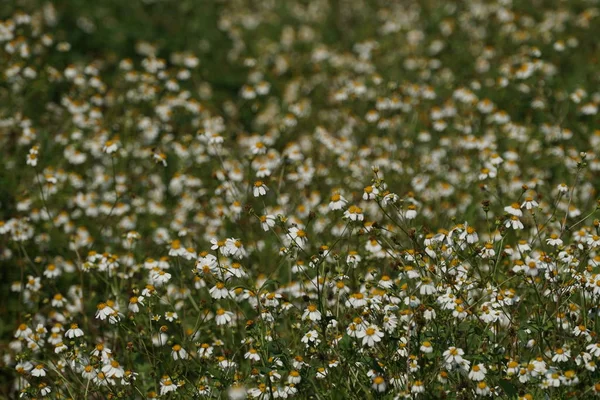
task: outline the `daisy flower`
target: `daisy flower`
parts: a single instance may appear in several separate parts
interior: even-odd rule
[[[364,200],[372,200],[376,198],[377,194],[379,194],[379,190],[376,188],[372,186],[368,186],[364,188],[363,199]]]
[[[321,320],[321,314],[318,310],[316,306],[313,304],[309,304],[311,305],[308,305],[302,316],[303,321],[304,320],[308,319],[312,321],[317,321]]]
[[[288,235],[292,241],[294,243],[301,247],[305,245],[308,239],[307,238],[306,232],[304,230],[294,226],[289,229],[288,234]]]
[[[103,366],[102,369],[102,373],[104,373],[106,377],[111,378],[122,378],[124,375],[124,370],[116,360],[113,360]]]
[[[464,351],[460,348],[452,347],[450,347],[443,353],[444,361],[448,366],[458,365],[461,364],[464,360],[462,356],[464,355]]]
[[[153,159],[158,165],[159,163],[162,164],[165,168],[167,165],[167,160],[166,162],[167,157],[166,154],[165,154],[161,152],[155,152],[153,155]]]
[[[84,332],[79,328],[77,324],[74,323],[70,325],[70,329],[66,331],[65,336],[66,337],[70,339],[83,336]]]
[[[556,233],[552,233],[548,239],[546,239],[546,243],[551,246],[562,246],[563,242]]]
[[[173,321],[178,319],[178,314],[175,312],[168,311],[163,315],[165,315],[165,319],[170,322],[174,322]]]
[[[169,376],[163,376],[160,382],[160,395],[163,396],[171,392],[175,392],[177,390],[178,386],[174,383],[172,381]]]
[[[227,311],[221,308],[219,308],[216,312],[215,321],[217,326],[229,324],[232,320],[234,315],[232,311]]]
[[[385,206],[396,203],[399,199],[399,197],[397,194],[393,193],[389,193],[385,195],[382,200],[382,205]]]
[[[389,289],[393,287],[394,283],[394,281],[387,275],[383,275],[377,284],[378,286],[385,289]]]
[[[414,204],[409,204],[411,205],[408,205],[407,209],[404,213],[404,218],[408,220],[412,220],[412,219],[416,218],[417,214],[416,207]]]
[[[39,146],[33,146],[29,151],[29,152],[26,159],[26,164],[36,168],[38,161]]]
[[[553,363],[554,362],[567,362],[570,358],[570,351],[567,349],[560,348],[556,349],[552,358]]]
[[[288,376],[288,382],[293,384],[297,384],[301,382],[301,377],[299,371],[295,370],[291,370]]]
[[[119,142],[117,138],[114,138],[114,139],[106,141],[103,148],[103,152],[108,153],[106,154],[111,154],[116,152],[118,148]]]
[[[42,377],[46,376],[46,371],[43,364],[38,364],[30,372],[32,376],[37,377]]]
[[[116,312],[114,309],[105,303],[99,303],[97,306],[97,311],[95,317],[103,321],[107,318],[115,314]]]
[[[308,332],[302,337],[301,342],[306,344],[306,348],[312,345],[317,345],[320,343],[319,336],[318,332],[316,330],[312,330]]]
[[[600,343],[596,343],[594,344],[590,344],[586,346],[586,350],[595,357],[598,358],[600,358]]]
[[[324,379],[327,375],[329,370],[323,367],[318,367],[320,368],[317,368],[316,378],[319,379]]]
[[[479,239],[478,235],[474,228],[470,226],[466,226],[466,227],[460,235],[459,238],[462,242],[462,240],[466,240],[467,243],[471,244],[476,243]]]
[[[524,225],[523,224],[516,215],[512,215],[511,217],[506,220],[504,224],[506,228],[511,228],[515,230],[519,230],[524,229]]]
[[[481,396],[489,396],[491,392],[489,386],[484,382],[482,381],[478,383],[475,390],[476,394],[480,395]]]
[[[504,206],[504,211],[509,214],[513,216],[520,217],[522,217],[523,214],[520,208],[522,207],[518,203],[514,203],[509,206],[505,207]]]
[[[132,296],[129,301],[128,308],[131,312],[136,313],[140,311],[139,304],[143,305],[144,296]]]
[[[363,210],[355,205],[351,205],[344,213],[344,217],[349,219],[352,221],[363,221],[364,219]]]
[[[213,353],[213,348],[214,347],[207,343],[202,343],[198,348],[197,353],[200,358],[204,358],[207,359],[211,357]]]
[[[256,362],[260,361],[260,356],[254,348],[250,348],[248,352],[245,353],[244,357],[245,359],[249,359],[251,361],[256,361]]]
[[[256,197],[265,196],[268,190],[267,186],[261,181],[256,181],[255,183],[254,181],[253,192],[253,196]]]
[[[328,206],[331,211],[339,210],[343,208],[347,203],[347,200],[342,196],[338,193],[334,193],[331,197],[330,202]]]
[[[357,332],[357,338],[362,338],[362,342],[363,346],[372,347],[377,343],[381,341],[384,335],[384,334],[377,325],[370,325],[365,329]]]
[[[348,300],[346,302],[346,306],[350,306],[354,308],[359,308],[363,307],[367,305],[367,301],[363,293],[358,292],[353,294],[349,296]]]
[[[382,376],[378,375],[372,378],[372,388],[376,391],[380,393],[386,392],[385,391],[387,387],[385,379]]]
[[[475,364],[471,369],[471,370],[468,375],[469,379],[473,380],[474,381],[483,381],[485,378],[487,371],[486,367],[482,364]]]
[[[259,219],[261,224],[261,228],[265,231],[268,231],[275,226],[276,222],[276,217],[272,215],[263,215],[259,217]]]
[[[419,380],[418,380],[414,382],[411,387],[411,393],[418,395],[425,392],[425,390],[423,382]]]
[[[229,298],[230,294],[229,290],[226,288],[225,283],[221,282],[217,282],[209,291],[210,294],[212,298],[217,300],[225,298]]]
[[[14,335],[14,337],[18,339],[22,338],[25,339],[29,337],[33,332],[31,328],[30,328],[25,324],[20,324],[18,328]]]
[[[420,347],[420,351],[427,354],[432,352],[433,350],[433,348],[430,342],[428,341],[423,341]]]
[[[157,287],[163,286],[165,283],[169,282],[170,278],[171,278],[171,274],[163,270],[156,267],[150,274],[151,283]]]
[[[523,208],[527,210],[531,210],[539,206],[538,202],[533,199],[535,198],[531,197],[526,197],[524,201],[521,205],[521,208]]]
[[[172,350],[171,355],[172,356],[174,360],[183,360],[187,359],[187,355],[188,355],[187,351],[180,345],[176,344],[172,346]]]

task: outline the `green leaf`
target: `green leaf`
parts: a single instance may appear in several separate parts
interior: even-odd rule
[[[510,381],[504,380],[499,380],[499,385],[505,393],[509,398],[513,398],[517,397],[518,394],[517,389]]]

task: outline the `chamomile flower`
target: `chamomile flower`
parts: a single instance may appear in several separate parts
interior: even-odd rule
[[[170,322],[172,322],[178,319],[179,317],[177,313],[176,312],[168,311],[164,314],[166,320]]]
[[[509,206],[505,207],[504,206],[504,211],[510,215],[518,217],[522,217],[524,215],[523,214],[520,208],[522,207],[517,203],[514,203]]]
[[[153,155],[153,160],[158,164],[162,164],[165,168],[167,165],[167,155],[161,152],[155,152]]]
[[[33,167],[36,167],[38,162],[39,148],[38,146],[33,146],[29,151],[29,152],[26,159],[26,164]]]
[[[358,292],[354,293],[349,296],[347,301],[346,302],[346,306],[352,307],[355,308],[359,308],[363,307],[367,305],[367,300],[362,292]]]
[[[362,342],[363,346],[370,347],[374,346],[384,338],[384,334],[377,325],[369,325],[363,330],[358,331],[356,337],[360,339],[362,338]]]
[[[302,379],[299,371],[297,370],[293,370],[289,372],[287,380],[290,383],[294,384],[298,384],[300,383]]]
[[[152,284],[157,287],[160,287],[167,283],[168,283],[171,278],[171,274],[157,267],[151,271],[150,275],[150,279]]]
[[[250,348],[248,352],[245,353],[244,358],[256,362],[260,361],[261,358],[257,351],[253,348]]]
[[[411,387],[411,393],[412,393],[416,396],[417,396],[425,392],[425,389],[423,381],[417,380],[415,381],[414,381]]]
[[[552,357],[552,361],[555,362],[567,362],[570,358],[570,350],[562,348],[557,348],[559,349],[556,349]]]
[[[230,295],[230,293],[226,286],[224,282],[217,282],[209,291],[210,294],[212,298],[217,300],[222,299],[228,298]]]
[[[352,221],[363,221],[364,219],[363,210],[355,205],[351,205],[344,213],[344,217],[345,217]]]
[[[18,339],[22,338],[25,339],[29,337],[33,332],[31,328],[30,328],[25,324],[20,324],[17,330],[14,335],[15,338]]]
[[[311,321],[320,321],[321,319],[321,314],[320,312],[314,304],[309,304],[305,310],[302,316],[302,319],[305,320],[307,319]]]
[[[102,373],[108,378],[122,378],[124,375],[124,370],[122,366],[115,360],[112,360],[104,365],[102,368]]]
[[[376,391],[380,393],[386,392],[387,386],[385,379],[381,375],[377,375],[372,378],[372,388]]]
[[[505,221],[504,226],[507,228],[511,228],[515,230],[520,230],[524,229],[524,225],[523,224],[516,215],[513,215]]]
[[[294,226],[295,227],[291,227],[288,231],[288,236],[291,240],[292,242],[301,247],[303,247],[306,243],[308,239],[307,236],[306,232],[304,230]]]
[[[482,382],[477,383],[475,390],[476,394],[482,396],[489,396],[491,395],[491,391],[490,388],[485,382],[481,381]]]
[[[460,348],[450,347],[443,353],[444,361],[448,367],[452,368],[454,366],[462,364],[464,360],[462,356],[464,355],[464,351]]]
[[[268,231],[276,225],[276,217],[272,215],[264,215],[259,217],[260,223],[261,223],[261,227],[264,231]]]
[[[202,343],[198,348],[197,353],[200,358],[202,358],[206,359],[211,358],[212,355],[214,350],[214,347],[207,343]]]
[[[301,342],[306,344],[306,347],[314,346],[318,345],[321,341],[319,338],[319,334],[316,330],[312,330],[308,332],[302,337]]]
[[[175,392],[178,388],[178,386],[173,382],[169,376],[163,376],[160,381],[160,395],[163,396],[167,395],[168,393]]]
[[[140,311],[139,305],[144,305],[144,296],[132,296],[129,300],[128,308],[131,312],[136,313]]]
[[[486,378],[487,368],[482,364],[477,364],[472,366],[471,370],[468,375],[469,379],[473,380],[474,381],[482,381]]]
[[[46,372],[45,368],[43,364],[37,364],[30,372],[32,376],[37,377],[42,377],[46,376]]]
[[[379,191],[376,187],[370,186],[366,186],[364,189],[363,196],[363,200],[372,200],[376,198],[379,193]]]
[[[416,207],[414,204],[409,204],[411,205],[408,205],[406,210],[404,213],[404,218],[407,220],[411,220],[415,218],[416,218],[417,214]]]
[[[331,197],[328,207],[331,211],[339,210],[343,208],[344,208],[347,203],[347,200],[342,196],[338,193],[334,193]]]
[[[546,243],[551,246],[562,246],[563,242],[557,234],[554,233],[550,235],[550,236],[547,240],[546,238]]]
[[[539,206],[539,202],[535,201],[533,197],[526,197],[524,201],[521,205],[521,208],[523,208],[527,210],[531,210]]]
[[[423,341],[425,342],[422,342],[420,348],[419,348],[421,352],[428,354],[432,352],[433,350],[433,348],[431,342],[427,341]]]
[[[106,141],[104,145],[103,150],[106,154],[111,154],[115,153],[118,149],[120,143],[117,137]]]
[[[83,336],[84,332],[79,328],[77,324],[73,323],[74,324],[71,324],[69,329],[65,333],[65,337],[71,339]]]
[[[479,236],[474,228],[470,226],[466,226],[466,227],[463,231],[459,236],[460,241],[461,240],[466,240],[467,243],[471,244],[475,243],[479,240]]]
[[[219,326],[229,324],[233,319],[234,314],[221,308],[219,308],[216,312],[215,319],[216,325]]]
[[[564,194],[568,192],[569,191],[569,187],[564,183],[562,183],[557,186],[557,190],[560,194]]]
[[[107,318],[115,314],[116,312],[113,308],[106,303],[99,303],[97,306],[96,318],[101,320],[103,321]]]
[[[253,196],[256,197],[265,196],[268,190],[267,186],[262,182],[264,181],[255,181],[253,187]]]
[[[180,345],[176,344],[172,346],[172,350],[171,355],[174,360],[186,360],[188,355],[187,351]]]

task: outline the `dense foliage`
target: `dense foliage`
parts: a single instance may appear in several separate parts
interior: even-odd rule
[[[58,0],[54,2],[24,1],[0,5],[0,289],[5,298],[0,303],[0,395],[11,398],[230,398],[509,398],[513,399],[588,398],[600,394],[600,375],[595,361],[600,357],[600,195],[599,58],[600,10],[595,0],[552,1],[496,0],[484,1],[292,0],[116,1]]]

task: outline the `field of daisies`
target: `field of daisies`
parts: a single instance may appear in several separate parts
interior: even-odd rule
[[[600,5],[598,0],[285,0],[103,0],[14,0],[0,6],[0,398],[45,399],[474,399],[588,399],[600,394],[600,63]]]

